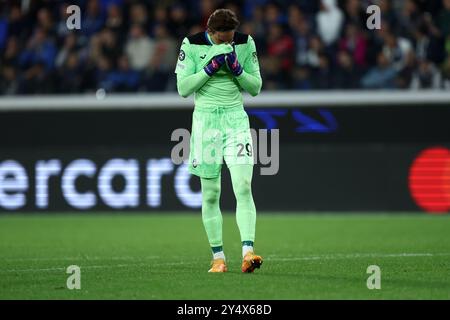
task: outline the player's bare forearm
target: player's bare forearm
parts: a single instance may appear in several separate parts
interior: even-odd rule
[[[244,70],[240,76],[236,77],[241,87],[251,95],[254,96],[258,95],[260,93],[262,85],[262,79],[260,75],[260,72],[258,71],[252,73],[248,73]]]
[[[210,78],[203,69],[198,72],[194,74],[187,76],[181,77],[183,76],[177,76],[177,88],[178,92],[181,96],[185,98],[187,97],[196,91],[198,91],[207,81]]]

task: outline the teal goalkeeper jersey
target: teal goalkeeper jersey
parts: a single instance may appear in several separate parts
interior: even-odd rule
[[[222,44],[218,45],[214,44],[206,31],[204,31],[184,38],[181,46],[175,71],[177,75],[177,84],[178,90],[183,97],[195,93],[195,107],[212,109],[216,107],[231,108],[244,105],[241,90],[245,90],[255,97],[260,91],[262,82],[259,70],[259,66],[255,43],[251,36],[235,31],[234,42],[237,57],[244,71],[240,76],[236,77],[230,72],[225,63],[216,73],[209,77],[203,69],[215,55],[232,52],[233,48],[230,44]]]

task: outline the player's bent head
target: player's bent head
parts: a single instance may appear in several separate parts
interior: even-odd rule
[[[217,9],[212,13],[208,19],[207,25],[209,33],[212,34],[219,44],[222,43],[231,43],[234,37],[234,33],[239,25],[239,21],[236,15],[232,10],[228,9]]]

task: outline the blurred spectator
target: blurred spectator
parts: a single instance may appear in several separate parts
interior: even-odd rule
[[[82,22],[82,26],[81,31],[85,37],[91,37],[95,33],[101,30],[104,24],[104,20],[101,13],[99,4],[97,0],[89,0],[87,4],[86,14],[84,16]]]
[[[440,29],[444,36],[448,36],[450,33],[450,0],[443,0],[443,4],[444,8],[443,9],[440,13],[437,22],[438,20],[438,25]]]
[[[118,69],[108,74],[107,78],[107,82],[109,86],[108,90],[119,92],[133,92],[138,89],[140,77],[138,72],[130,68],[129,62],[127,56],[123,55],[118,60]]]
[[[389,25],[394,25],[397,21],[397,15],[392,6],[391,1],[392,0],[381,0],[377,2],[380,8],[382,20]]]
[[[116,4],[111,4],[107,9],[107,15],[105,23],[105,27],[107,27],[107,28],[115,33],[120,36],[124,34],[125,34],[126,30],[126,24],[125,26],[123,12],[120,6]],[[121,37],[120,41],[121,43],[123,39]]]
[[[340,34],[344,18],[342,11],[337,5],[337,0],[321,0],[321,6],[320,10],[317,14],[316,18],[317,22],[318,33],[326,46],[333,45],[337,41]]]
[[[421,16],[418,10],[417,4],[412,0],[405,0],[403,6],[403,7],[398,16],[398,20],[397,24],[398,26],[397,30],[398,34],[404,37],[411,37],[413,32],[417,27],[420,21]]]
[[[250,23],[252,24],[253,34],[251,34],[253,37],[256,43],[258,43],[259,48],[258,49],[260,54],[265,54],[266,42],[266,31],[267,27],[264,21],[264,8],[261,6],[255,6],[253,13],[253,18],[249,21],[251,22],[243,22],[246,23]]]
[[[0,20],[0,94],[62,93],[91,92],[101,87],[109,91],[176,91],[174,70],[181,39],[191,34],[205,31],[208,16],[218,7],[232,8],[241,19],[240,31],[250,34],[255,40],[264,82],[264,90],[285,89],[309,90],[315,89],[393,88],[408,89],[450,88],[450,0],[319,0],[232,0],[228,1],[212,0],[173,0],[155,1],[133,0],[82,0],[74,2],[81,7],[82,17],[81,30],[68,30],[66,23],[68,16],[67,7],[73,3],[67,0],[53,1],[47,0],[17,1],[2,2]],[[366,26],[366,7],[372,3],[381,6],[381,30],[368,30]]]
[[[213,0],[200,0],[200,23],[203,28],[206,29],[207,25],[207,21],[209,17],[214,11],[217,7],[217,1]]]
[[[50,93],[54,91],[55,85],[53,74],[46,69],[46,65],[42,61],[38,61],[25,71],[23,79],[20,79],[20,93],[25,92],[33,94],[46,94]]]
[[[280,90],[288,88],[285,77],[280,71],[281,67],[281,63],[279,58],[275,56],[263,56],[259,58],[260,65],[265,66],[261,70],[261,74],[264,80],[264,90]]]
[[[101,88],[108,92],[112,91],[114,84],[112,80],[112,71],[113,73],[112,65],[111,61],[107,58],[103,56],[100,56],[98,60],[98,67],[96,70],[95,78],[96,76],[97,89]]]
[[[414,30],[415,49],[415,53],[418,59],[426,59],[429,55],[430,39],[427,33],[424,25],[421,25],[421,26]]]
[[[447,58],[447,59],[443,65],[442,72],[443,70],[443,75],[444,87],[446,90],[450,90],[450,54]]]
[[[302,0],[296,0],[295,3],[300,7],[302,11],[310,15],[314,15],[319,9],[320,5],[320,1]]]
[[[313,83],[313,88],[315,89],[322,90],[331,89],[333,80],[330,60],[326,54],[322,53],[319,56],[319,63],[317,68],[313,69],[314,74]]]
[[[288,8],[288,12],[287,23],[290,29],[293,30],[294,30],[295,26],[301,21],[304,20],[304,16],[300,9],[297,5],[290,5]]]
[[[148,13],[149,11],[144,3],[142,3],[136,2],[131,5],[129,16],[129,24],[132,25],[141,25],[144,30],[148,30],[149,24],[149,18]]]
[[[129,60],[131,67],[136,70],[142,70],[146,67],[150,57],[154,54],[155,48],[154,40],[150,39],[144,32],[144,28],[138,24],[131,26],[129,39],[127,42],[125,50]]]
[[[269,26],[267,38],[267,53],[269,56],[278,57],[281,63],[280,67],[283,72],[289,73],[293,65],[294,61],[294,43],[292,37],[284,31],[281,25],[277,24],[273,24]]]
[[[340,41],[339,46],[340,50],[346,50],[352,54],[352,59],[354,60],[355,64],[361,67],[365,67],[367,63],[366,60],[367,43],[365,38],[358,28],[355,24],[348,24],[345,30],[345,35]]]
[[[176,39],[180,41],[189,33],[189,29],[192,25],[187,11],[185,7],[180,4],[176,4],[171,8],[170,15],[170,21],[168,25],[171,34],[173,34]],[[161,24],[163,24],[162,22],[161,20]]]
[[[370,32],[366,32],[364,33],[366,37],[368,45],[367,44],[368,49],[366,53],[366,58],[368,66],[372,67],[377,64],[378,57],[378,53],[381,52],[385,44],[385,40],[388,34],[392,32],[391,28],[391,24],[384,20],[381,20],[381,29],[376,29]]]
[[[356,25],[356,28],[360,29],[365,28],[366,24],[366,17],[365,10],[363,10],[363,6],[361,1],[359,0],[347,0],[345,6],[345,20],[346,24],[351,24]]]
[[[253,23],[249,22],[244,22],[240,27],[240,29],[243,33],[253,35],[255,34],[255,25]]]
[[[239,21],[244,21],[244,19],[240,9],[242,5],[241,6],[240,0],[231,0],[223,2],[223,8],[229,9],[230,10],[236,13],[236,15]]]
[[[125,3],[123,2],[128,0],[100,0],[100,6],[103,14],[107,12],[109,8],[114,7],[120,7]]]
[[[255,18],[254,15],[255,11],[265,5],[268,1],[269,0],[245,0],[244,2],[243,11],[243,15],[247,21]]]
[[[3,66],[0,70],[1,70],[0,81],[0,94],[3,95],[11,95],[18,94],[19,92],[19,80],[17,72],[17,70],[14,66],[10,65],[3,65]]]
[[[47,70],[49,70],[53,68],[54,63],[56,55],[56,48],[54,44],[51,39],[47,35],[45,30],[41,28],[37,28],[33,36],[29,41],[24,51],[20,55],[19,62],[22,68],[33,68],[37,64],[39,64]]]
[[[167,72],[173,69],[173,65],[176,63],[177,57],[177,45],[173,39],[170,36],[168,29],[163,25],[159,25],[155,30],[155,45],[154,54],[150,58],[150,68],[163,72]]]
[[[159,26],[161,25],[165,25],[170,26],[169,15],[168,8],[164,5],[157,5],[154,9],[153,15],[153,19],[151,21],[150,26],[148,30],[151,37],[154,37],[154,29]]]
[[[19,65],[19,42],[16,37],[10,37],[7,43],[3,56],[1,60],[1,65],[7,65],[11,66],[16,67]]]
[[[95,60],[93,61],[98,61],[100,57],[106,57],[110,61],[115,62],[122,53],[122,47],[118,44],[118,40],[116,34],[106,28],[99,33],[92,37],[91,42],[91,57]]]
[[[195,24],[197,25],[193,25],[189,30],[189,34],[195,34],[200,32],[204,32],[206,30],[199,24]]]
[[[402,70],[398,73],[396,78],[395,81],[395,87],[398,89],[410,89],[411,87],[413,77],[416,67],[417,61],[416,56],[415,56],[413,51],[410,51],[407,56],[406,59],[406,63]]]
[[[83,76],[79,59],[78,55],[74,52],[69,52],[67,56],[62,62],[62,66],[58,71],[58,76],[61,80],[59,83],[60,88],[59,89],[59,93],[75,93],[80,92],[83,80]]]
[[[298,65],[305,65],[309,63],[309,56],[310,44],[312,35],[311,33],[310,26],[306,20],[302,18],[299,20],[295,20],[295,22],[290,22],[292,31],[293,29],[293,34],[295,46],[295,60]]]
[[[430,13],[425,13],[423,16],[422,22],[417,28],[418,32],[423,33],[423,38],[427,38],[429,41],[427,44],[427,58],[436,64],[442,63],[445,59],[445,52],[443,39],[445,39],[444,35],[435,23],[433,18]]]
[[[337,62],[337,67],[333,74],[333,87],[336,87],[344,89],[356,89],[360,88],[360,84],[361,70],[352,58],[352,56],[346,51],[343,50],[338,53]]]
[[[425,60],[421,60],[419,63],[419,68],[414,72],[411,84],[411,89],[441,89],[441,75],[439,71],[434,64],[429,61]]]
[[[308,90],[312,89],[312,84],[310,80],[310,73],[308,68],[306,67],[296,67],[293,74],[293,85],[292,89],[299,90]]]
[[[37,26],[44,30],[48,35],[53,36],[56,32],[55,26],[52,15],[49,9],[45,8],[43,8],[38,11],[37,16]]]
[[[66,36],[63,47],[60,50],[56,58],[55,64],[57,67],[61,67],[65,64],[68,57],[71,53],[74,53],[77,47],[77,37],[75,33],[71,33]]]
[[[409,53],[412,49],[412,45],[410,41],[405,38],[399,38],[394,34],[390,33],[386,35],[385,40],[385,44],[382,50],[385,56],[396,71],[401,71],[406,63],[406,58]]]
[[[320,63],[319,61],[319,57],[323,52],[324,54],[324,46],[319,37],[317,36],[313,36],[312,38],[311,36],[309,43],[309,47],[306,58],[306,64],[310,66],[311,67],[318,67]]]
[[[279,24],[283,24],[286,22],[281,12],[280,8],[276,2],[268,2],[265,8],[265,23],[268,25]]]
[[[3,49],[5,46],[7,41],[8,29],[8,23],[6,19],[0,16],[0,49]]]
[[[12,6],[9,13],[8,22],[8,35],[10,36],[14,36],[21,40],[25,40],[22,38],[28,36],[27,24],[24,18],[24,16],[19,5],[15,5],[13,6]]]
[[[383,52],[378,53],[377,66],[372,68],[362,79],[361,82],[362,87],[366,89],[391,89],[395,88],[395,78],[397,74],[397,70],[391,65],[388,59]]]
[[[445,46],[445,51],[448,58],[450,55],[450,34],[449,34],[446,39]]]
[[[155,28],[155,35],[154,54],[149,57],[149,62],[146,70],[145,71],[144,81],[146,89],[150,91],[165,91],[168,82],[170,71],[172,70],[177,58],[177,44],[170,38],[169,33],[166,27],[162,25],[160,25]]]

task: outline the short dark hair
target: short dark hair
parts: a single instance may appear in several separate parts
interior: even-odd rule
[[[232,10],[228,9],[217,9],[212,13],[208,19],[207,26],[210,31],[215,32],[215,31],[222,32],[227,31],[236,30],[240,23],[236,15]]]

